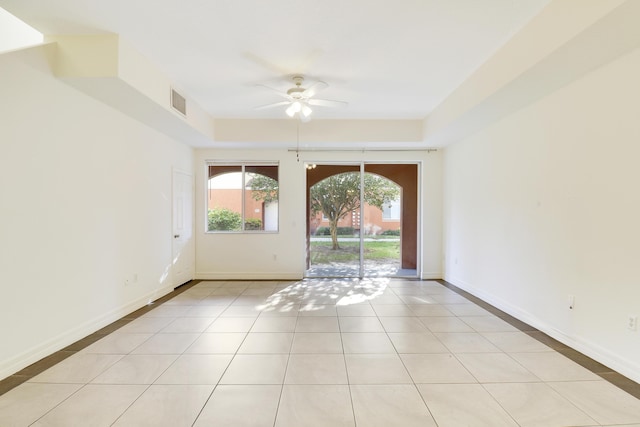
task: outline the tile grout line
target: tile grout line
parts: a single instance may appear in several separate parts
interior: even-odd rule
[[[287,373],[290,365],[293,346],[295,339],[296,330],[300,316],[299,310],[296,316],[295,324],[293,330],[291,343],[289,347],[289,350],[287,359],[287,363],[285,367],[284,375],[283,375],[281,391],[276,412],[276,415],[274,419],[274,427],[277,419],[277,415],[279,411],[280,403],[282,401],[282,397],[286,380]]]
[[[285,367],[285,371],[283,376],[281,388],[280,393],[276,407],[273,423],[273,427],[275,427],[277,422],[278,416],[280,409],[280,405],[282,401],[287,372],[291,358],[291,353],[293,345],[295,338],[295,333],[300,315],[300,313],[298,310],[295,323],[293,331],[293,336],[291,342],[287,359],[287,363]],[[293,283],[300,283],[299,281]]]
[[[75,395],[87,386],[87,384],[81,384],[83,385],[60,402],[47,411],[38,418],[28,425],[30,426],[34,425],[36,423],[53,411],[62,404],[68,400],[73,396]]]
[[[434,415],[428,405],[424,397],[420,391],[414,379],[397,349],[395,345],[388,334],[389,333],[382,322],[379,318],[376,313],[378,320],[382,326],[384,331],[391,343],[394,348],[399,359],[412,382],[413,388],[415,389],[424,405],[429,415],[433,421],[436,426],[438,426],[438,423]],[[390,288],[396,297],[400,298],[399,297],[392,288]],[[440,340],[434,335],[434,336],[440,343]],[[400,299],[402,300],[404,304],[404,300]],[[412,310],[409,308],[410,312]],[[442,343],[443,347],[445,345]],[[428,327],[424,326],[428,329]],[[429,333],[433,334],[432,332]]]
[[[148,384],[144,390],[133,401],[128,405],[124,411],[120,414],[116,418],[110,425],[112,426],[116,424],[122,417],[147,391],[151,388],[152,384]]]
[[[140,397],[153,385],[157,382],[160,377],[165,373],[179,360],[181,356],[185,355],[188,350],[205,332],[204,331],[199,333],[198,337],[188,346],[184,350],[165,370],[161,373],[156,378],[153,383],[151,383],[147,389],[118,417],[118,419],[122,417]],[[218,386],[218,384],[215,384],[209,395],[205,401],[202,407],[196,416],[193,421],[192,426],[196,423],[198,418],[204,409],[204,408],[213,394],[215,390]],[[179,316],[172,322],[164,328],[157,332],[159,333],[167,327],[173,323],[179,318],[186,318],[186,316]],[[217,320],[224,311],[224,310],[207,326],[208,327]],[[201,301],[196,305],[192,306],[192,308],[197,306],[203,301]],[[190,308],[187,312],[191,311]],[[206,332],[206,327],[205,330]],[[226,372],[226,367],[225,370]]]
[[[21,382],[14,384],[5,390],[0,392],[0,396],[8,392],[18,386],[28,382],[33,378],[71,356],[76,354],[83,350],[93,343],[83,343],[81,348],[77,350],[64,350],[70,347],[74,346],[90,337],[102,336],[94,341],[96,342],[108,336],[157,307],[161,306],[167,301],[185,292],[201,282],[201,280],[192,280],[177,287],[170,293],[161,297],[149,304],[143,306],[101,328],[81,339],[37,361],[17,372],[0,381],[0,385],[7,380],[16,376],[23,377]],[[70,353],[62,359],[51,365],[36,369],[32,374],[25,375],[20,373],[40,363],[50,357],[60,354],[66,353]],[[109,333],[99,333],[102,331],[122,321],[127,321]],[[159,305],[151,306],[159,301],[162,301]],[[140,310],[142,312],[136,315]],[[168,297],[174,293],[175,295]]]
[[[34,422],[35,423],[43,418],[89,385],[91,385],[94,380],[119,362],[125,357],[133,354],[133,351],[148,341],[153,337],[159,334],[163,330],[161,329],[154,333],[149,333],[149,337],[147,338],[126,354],[116,353],[104,353],[105,354],[122,356],[120,358],[108,366],[102,371],[94,376],[85,383],[77,390],[65,399],[53,407]],[[111,425],[117,422],[124,414],[154,383],[149,384],[139,384],[142,385],[146,385],[145,390],[135,399],[130,403],[127,407],[114,421]],[[116,330],[97,341],[88,345],[82,349],[75,352],[74,355],[82,353],[82,351],[99,341],[118,331]],[[164,304],[160,304],[128,323],[129,324],[135,320],[145,318],[144,316],[153,310],[163,305]],[[156,380],[171,366],[173,365],[174,361],[156,378]],[[104,385],[120,385],[118,384],[92,384],[97,386]],[[178,318],[179,317],[177,317],[164,327],[166,328]],[[101,355],[102,353],[94,353],[97,355]],[[49,383],[53,385],[58,383]],[[95,354],[93,353],[85,353],[88,354]]]
[[[495,312],[488,310],[490,314],[495,316],[501,319],[506,321],[517,329],[521,332],[547,345],[544,341],[538,339],[538,337],[533,335],[541,334],[545,335],[541,331],[533,330],[526,330],[522,329],[519,325],[513,325],[509,320],[508,314],[504,313],[500,315]],[[127,319],[129,320],[126,324],[131,322],[136,319],[140,318],[154,309],[163,305],[167,301],[176,297],[196,285],[197,284],[192,284],[190,287],[175,295],[152,308],[146,309],[146,307],[142,307],[140,310],[147,309],[142,312],[142,313],[135,317],[130,318],[131,314],[126,316],[119,320],[111,323],[114,324],[123,319]],[[342,329],[339,321],[340,317],[336,314],[338,321],[339,332],[340,334],[343,353],[343,358],[345,365],[345,369],[347,377],[347,382],[349,389],[350,396],[352,407],[352,411],[354,415],[354,423],[355,421],[355,409],[353,405],[353,396],[351,392],[351,385],[349,379],[349,375],[346,364],[346,355],[344,352],[344,344],[342,338]],[[221,379],[227,371],[231,363],[235,357],[238,353],[239,349],[242,345],[248,336],[248,335],[258,319],[260,318],[260,314],[255,318],[253,323],[240,345],[236,351],[233,355],[229,363],[222,374],[220,378]],[[285,376],[283,379],[283,383],[281,389],[280,398],[278,402],[278,408],[279,410],[280,401],[282,397],[283,393],[284,385],[286,377],[286,373],[288,369],[291,357],[291,352],[293,344],[293,340],[292,340],[285,370]],[[60,403],[59,403],[37,420],[42,419],[45,415],[49,413],[60,405],[67,400],[73,396],[88,385],[90,383],[86,383]],[[597,375],[603,380],[626,391],[628,391],[619,386],[601,375],[600,376],[601,372],[596,372],[592,369],[581,364],[580,365]],[[218,388],[219,382],[215,385],[209,397],[194,420],[194,423],[196,423],[198,418],[202,412],[202,411],[212,396],[214,391]],[[236,295],[232,302],[229,303],[218,317],[216,317],[214,321],[220,318],[220,316],[240,297],[240,295]],[[116,420],[120,418],[130,407],[134,403],[139,399],[141,395],[145,393],[153,384],[149,384],[139,397],[134,400],[134,401]],[[577,363],[574,359],[562,352],[553,347],[549,346],[553,351],[559,354],[563,355],[567,357],[571,360]],[[71,352],[70,356],[77,354],[85,348],[93,343],[89,343],[79,350]],[[101,338],[109,336],[119,329],[125,325],[121,325],[121,326],[111,332],[107,334],[98,334],[103,336]],[[392,344],[405,368],[408,373],[408,370],[402,359],[397,351],[397,349],[393,343],[393,341],[391,341]],[[467,298],[472,303],[481,307],[485,309],[487,308],[471,299]],[[41,371],[26,379],[25,382],[28,381],[35,376],[42,372]],[[410,377],[415,387],[417,388],[417,385],[413,379],[413,378],[409,372],[409,377]],[[375,316],[381,324],[380,319],[374,309]],[[387,336],[390,340],[389,334],[383,326],[383,329]],[[618,374],[614,371],[608,371],[603,373],[605,374],[614,373]],[[488,392],[484,385],[478,381],[478,384],[482,385],[483,389]],[[152,336],[156,335],[162,331],[162,328],[161,330],[151,335]],[[274,427],[277,419],[277,410],[276,413],[276,418],[274,418]],[[299,312],[297,317],[296,315],[296,326],[299,318]],[[637,398],[638,398],[638,394],[629,393]],[[206,328],[205,331],[201,332],[200,335],[201,337],[206,332]],[[457,355],[451,352],[458,361]],[[424,399],[420,393],[419,393],[423,401],[424,403]],[[509,354],[505,352],[500,349],[502,353]],[[461,316],[455,315],[456,318],[459,318]],[[108,327],[112,324],[105,326],[106,329]],[[394,290],[394,295],[398,296]],[[403,300],[403,305],[407,305]],[[515,319],[516,321],[521,323],[519,320]],[[295,336],[295,327],[294,329],[294,338]],[[575,406],[572,401],[569,402]],[[569,350],[574,350],[569,347]],[[450,290],[455,291],[454,288]],[[547,383],[543,381],[544,385]],[[444,286],[441,282],[440,285]],[[445,288],[449,288],[446,285]],[[566,397],[565,400],[569,400]],[[162,299],[167,296],[160,298]],[[512,415],[507,412],[510,416]],[[462,295],[463,296],[466,298],[466,296]],[[101,330],[105,328],[99,329]],[[93,335],[97,333],[91,334]],[[174,361],[172,364],[176,362]],[[55,366],[57,364],[51,366]],[[474,378],[473,374],[471,374]],[[147,338],[150,339],[151,337]],[[185,352],[181,353],[184,354]],[[426,406],[426,401],[425,404]],[[428,406],[427,407],[429,410]]]
[[[170,367],[174,365],[181,356],[185,354],[188,349],[201,337],[204,332],[201,332],[195,340],[190,345],[185,348],[183,352],[156,377],[152,383],[148,384],[144,391],[128,405],[126,409],[117,417],[111,425],[116,424],[127,412],[156,382]],[[176,316],[175,319],[155,333],[153,334],[146,340],[128,353],[130,356],[137,347],[138,348],[154,336],[159,334],[173,323],[179,318],[186,318],[186,316],[182,315],[180,316]],[[195,423],[202,410],[217,387],[217,383],[213,388],[205,403],[194,420]],[[188,306],[191,307],[187,312],[191,310],[194,307],[198,306],[202,301],[197,304]],[[182,292],[183,293],[196,286],[195,285]],[[153,309],[164,305],[164,301],[163,303]],[[220,315],[212,320],[215,321]]]
[[[508,410],[495,398],[493,394],[489,392],[484,385],[484,384],[479,382],[480,387],[483,389],[492,400],[494,402],[498,405],[511,420],[518,426],[523,427]]]
[[[340,317],[336,305],[336,317],[338,325],[338,332],[340,337],[342,352],[343,360],[345,369],[345,373],[347,381],[347,389],[349,393],[349,400],[351,405],[351,409],[354,425],[357,427],[357,420],[355,410],[355,406],[353,400],[352,385],[349,377],[349,373],[346,360],[346,353],[344,347],[342,328],[340,321]]]
[[[243,340],[239,345],[235,352],[232,356],[227,365],[221,374],[217,382],[214,386],[211,392],[207,398],[198,412],[192,423],[192,427],[196,424],[199,418],[215,392],[221,384],[220,383],[222,379],[226,373],[234,359],[247,336],[249,332],[253,327],[259,316],[255,318],[255,319],[245,336]],[[239,298],[240,294],[235,297],[222,311],[206,329],[201,333],[199,338],[206,333],[206,331],[216,320],[220,319],[227,309]],[[184,351],[186,352],[195,342],[195,341]],[[213,291],[209,296],[213,295]],[[215,289],[221,289],[219,287]]]
[[[474,304],[488,311],[495,316],[505,321],[519,331],[547,346],[553,351],[566,357],[604,380],[640,400],[640,384],[639,384],[610,368],[557,340],[543,332],[510,315],[468,292],[442,279],[433,280],[433,281],[467,299]],[[602,375],[618,376],[627,386],[620,385]],[[596,372],[592,365],[601,365],[608,370],[605,372]],[[589,363],[581,363],[574,355],[576,354],[581,355],[588,359]]]

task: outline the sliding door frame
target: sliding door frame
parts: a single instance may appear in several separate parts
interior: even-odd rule
[[[419,278],[422,265],[422,244],[423,224],[421,211],[422,201],[421,187],[422,189],[422,173],[423,161],[368,161],[364,160],[358,161],[316,161],[306,160],[305,163],[320,166],[342,166],[359,167],[360,179],[360,226],[364,218],[364,190],[364,174],[374,172],[366,172],[366,165],[415,165],[417,169],[416,182],[416,233],[415,264],[416,262],[415,275],[409,276],[391,276],[395,277]],[[359,258],[359,269],[358,277],[361,278],[367,277],[364,264],[365,259],[364,254],[364,233],[360,232],[359,237],[360,251]],[[307,254],[310,254],[310,243],[309,212],[307,213],[305,238],[307,242]],[[305,196],[306,210],[308,211],[309,205],[309,194]],[[310,259],[305,272],[305,277],[307,277],[307,273],[310,266]],[[305,173],[305,181],[308,186],[308,175]],[[402,249],[401,251],[401,268],[402,266]],[[395,182],[395,181],[382,175],[385,178]],[[404,208],[402,211],[404,216]],[[403,193],[402,198],[405,197]]]

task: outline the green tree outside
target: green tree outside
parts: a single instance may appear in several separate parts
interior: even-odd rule
[[[267,176],[260,174],[251,174],[251,179],[247,182],[247,187],[251,188],[251,194],[253,199],[257,201],[262,201],[266,204],[278,201],[278,194],[279,190],[277,181]]]
[[[360,174],[355,172],[346,172],[328,177],[310,188],[310,205],[312,214],[315,215],[320,212],[329,220],[332,243],[332,249],[336,250],[340,248],[338,241],[338,222],[347,215],[360,208]],[[400,187],[391,181],[375,174],[364,173],[364,202],[382,210],[385,204],[397,199],[400,195]]]
[[[315,215],[320,212],[330,221],[330,233],[332,240],[332,250],[340,249],[338,241],[338,222],[347,215],[360,208],[360,174],[356,172],[345,172],[328,177],[310,188],[310,206],[312,214]],[[368,204],[376,207],[382,210],[385,203],[398,199],[400,195],[400,187],[391,181],[378,175],[365,172],[364,177],[364,201]],[[250,182],[253,198],[257,200],[264,200],[265,203],[278,200],[278,182],[264,175],[255,175]]]

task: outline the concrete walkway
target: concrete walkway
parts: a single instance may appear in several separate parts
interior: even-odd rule
[[[378,238],[368,238],[364,237],[363,241],[368,242],[382,241],[387,242],[393,242],[400,241],[400,237]],[[360,237],[338,237],[338,240],[342,242],[355,242],[360,241]],[[310,240],[312,242],[330,242],[332,237],[311,237]]]
[[[359,277],[359,267],[358,263],[341,263],[333,262],[329,264],[313,265],[305,272],[305,277]],[[374,261],[369,261],[365,260],[364,267],[364,277],[394,277],[417,278],[417,270],[413,269],[404,269],[400,268],[399,263],[378,263]]]
[[[417,271],[414,269],[401,269],[399,260],[392,262],[381,262],[364,259],[364,277],[402,277],[413,278],[417,277]],[[312,265],[310,269],[306,271],[305,277],[359,277],[360,269],[358,262],[348,263],[332,262],[327,264]],[[391,236],[383,238],[364,238],[363,242],[400,242],[400,237]],[[331,242],[331,236],[324,237],[311,236],[310,242]],[[346,237],[338,236],[339,242],[360,242],[360,237]]]

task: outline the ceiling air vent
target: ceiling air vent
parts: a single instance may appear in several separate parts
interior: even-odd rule
[[[173,108],[174,109],[183,115],[186,116],[186,99],[181,95],[173,89],[171,89],[171,104]]]

